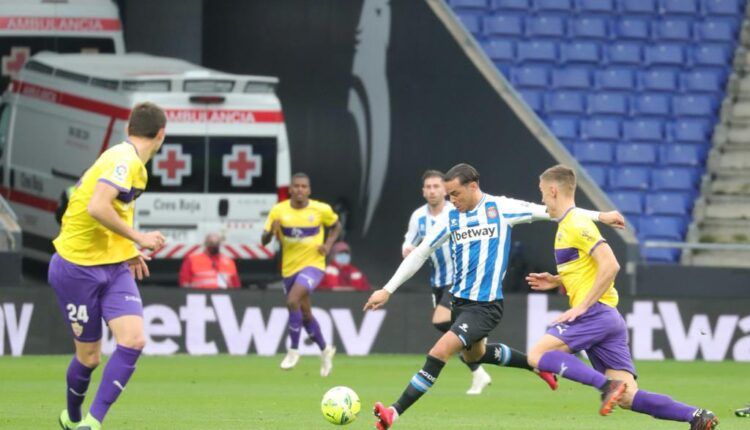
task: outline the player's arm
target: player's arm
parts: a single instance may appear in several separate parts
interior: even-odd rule
[[[529,285],[532,290],[537,291],[547,291],[555,289],[563,285],[559,275],[553,275],[547,272],[543,273],[531,273],[525,278]]]
[[[420,242],[418,234],[418,218],[415,211],[410,218],[408,226],[407,231],[404,237],[404,241],[402,244],[402,257],[405,258],[418,246]]]
[[[137,231],[127,224],[117,213],[114,208],[114,201],[120,191],[118,189],[106,182],[99,181],[95,186],[91,199],[87,207],[88,214],[92,217],[106,228],[113,232],[134,242],[142,248],[151,249],[157,249],[164,245],[165,239],[163,235],[158,231],[143,233]]]
[[[327,238],[324,244],[319,248],[319,252],[323,255],[328,255],[333,245],[339,237],[343,229],[340,221],[336,221],[332,226],[328,227],[328,233]]]
[[[275,235],[278,239],[280,236],[280,221],[277,216],[277,210],[275,205],[269,213],[266,221],[264,230],[261,236],[261,244],[264,246],[268,245]]]
[[[546,207],[547,206],[505,197],[503,203],[503,216],[508,221],[510,225],[514,225],[539,221],[548,221],[552,219],[547,211]],[[578,211],[586,216],[593,221],[598,221],[616,228],[624,228],[625,224],[624,218],[618,211],[600,212],[578,208]]]
[[[403,260],[394,274],[382,289],[375,291],[370,297],[364,307],[364,310],[373,309],[377,309],[385,304],[389,298],[400,286],[414,275],[424,264],[431,254],[441,247],[450,236],[450,232],[447,225],[441,223],[434,226],[435,227],[415,249]]]
[[[600,240],[594,246],[591,251],[591,255],[597,263],[597,271],[594,285],[581,303],[565,312],[556,319],[554,323],[574,321],[579,316],[583,314],[592,306],[599,301],[602,296],[609,288],[620,270],[620,266],[610,246],[604,240]]]

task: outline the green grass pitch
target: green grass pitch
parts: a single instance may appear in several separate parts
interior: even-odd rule
[[[328,388],[338,385],[350,386],[360,395],[363,408],[358,420],[345,427],[349,429],[373,428],[371,406],[377,399],[389,403],[398,397],[412,375],[423,364],[423,355],[374,355],[367,357],[336,357],[334,372],[327,380],[318,376],[318,357],[304,357],[293,371],[282,371],[277,367],[281,357],[233,356],[189,357],[145,357],[140,360],[136,373],[105,422],[105,429],[210,429],[214,430],[335,429],[321,415],[319,407],[321,396]],[[559,392],[551,392],[536,376],[521,370],[488,367],[494,383],[479,397],[463,395],[470,382],[470,373],[455,359],[444,370],[434,388],[401,418],[394,429],[501,429],[506,430],[569,429],[689,429],[687,424],[654,420],[649,417],[618,409],[609,417],[597,416],[598,394],[593,389],[563,380]],[[721,430],[750,429],[750,419],[736,418],[732,410],[750,401],[750,364],[726,362],[722,363],[643,362],[638,364],[642,386],[646,389],[667,394],[686,402],[711,408],[719,417]],[[65,402],[64,376],[69,356],[47,356],[43,357],[0,358],[0,429],[57,429],[56,419]],[[101,375],[101,366],[96,372],[84,409],[88,408]]]

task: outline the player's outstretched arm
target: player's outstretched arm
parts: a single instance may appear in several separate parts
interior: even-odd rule
[[[532,290],[537,291],[546,291],[558,288],[562,283],[558,275],[553,275],[547,272],[542,273],[531,273],[525,278],[529,285]]]

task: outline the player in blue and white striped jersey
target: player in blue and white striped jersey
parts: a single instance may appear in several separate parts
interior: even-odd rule
[[[395,290],[417,272],[430,255],[446,242],[450,243],[454,266],[454,275],[451,329],[440,338],[429,352],[423,368],[415,374],[398,400],[388,408],[377,401],[374,410],[377,419],[376,428],[383,430],[390,428],[395,419],[422,396],[434,383],[448,359],[461,350],[466,361],[535,370],[528,365],[526,355],[501,343],[485,345],[484,340],[499,323],[503,313],[502,280],[506,271],[510,245],[511,228],[517,224],[550,219],[545,206],[508,198],[488,195],[479,189],[479,173],[469,164],[458,164],[446,173],[445,182],[446,190],[455,208],[450,211],[447,218],[436,224],[419,246],[408,255],[385,286],[371,295],[363,309],[376,309],[384,305]],[[617,212],[603,213],[579,210],[591,218],[620,228],[624,227],[624,218]],[[554,375],[547,372],[537,372],[554,390],[557,385]]]
[[[435,170],[427,170],[422,176],[422,194],[426,202],[412,213],[402,247],[402,254],[404,258],[422,242],[434,225],[447,216],[454,207],[450,202],[446,201],[446,195],[443,172]],[[450,249],[450,243],[446,241],[443,245],[430,255],[431,271],[430,280],[433,308],[432,324],[443,334],[451,328],[451,303],[452,297],[449,291],[453,284],[453,261]],[[483,369],[479,363],[466,363],[472,373],[472,383],[466,394],[479,395],[492,380],[489,374]]]

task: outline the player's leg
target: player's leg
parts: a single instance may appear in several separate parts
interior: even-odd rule
[[[290,277],[284,279],[284,290],[286,297],[286,304],[289,314],[287,325],[290,343],[287,353],[280,365],[283,370],[289,370],[296,366],[300,357],[298,350],[299,343],[303,321],[303,316],[301,308],[302,304],[302,299],[307,293],[307,289],[296,281],[298,273]]]
[[[298,274],[296,283],[306,287],[306,291],[301,298],[301,306],[303,326],[310,337],[319,347],[323,351],[326,347],[326,343],[323,337],[318,323],[311,311],[311,296],[314,289],[318,286],[324,275],[324,271],[314,268],[306,268]]]
[[[105,366],[99,388],[87,416],[82,422],[78,429],[94,430],[99,429],[111,406],[118,398],[127,385],[135,370],[137,361],[146,343],[144,330],[142,301],[134,279],[126,264],[108,266],[109,276],[108,285],[101,295],[102,313],[115,339],[116,347]]]
[[[322,335],[322,332],[318,323],[314,317],[311,310],[311,296],[312,290],[308,290],[308,293],[301,298],[301,309],[303,317],[303,326],[310,337],[318,346],[321,350],[321,363],[320,374],[323,378],[329,376],[333,367],[333,361],[336,351],[335,345],[327,345]]]

